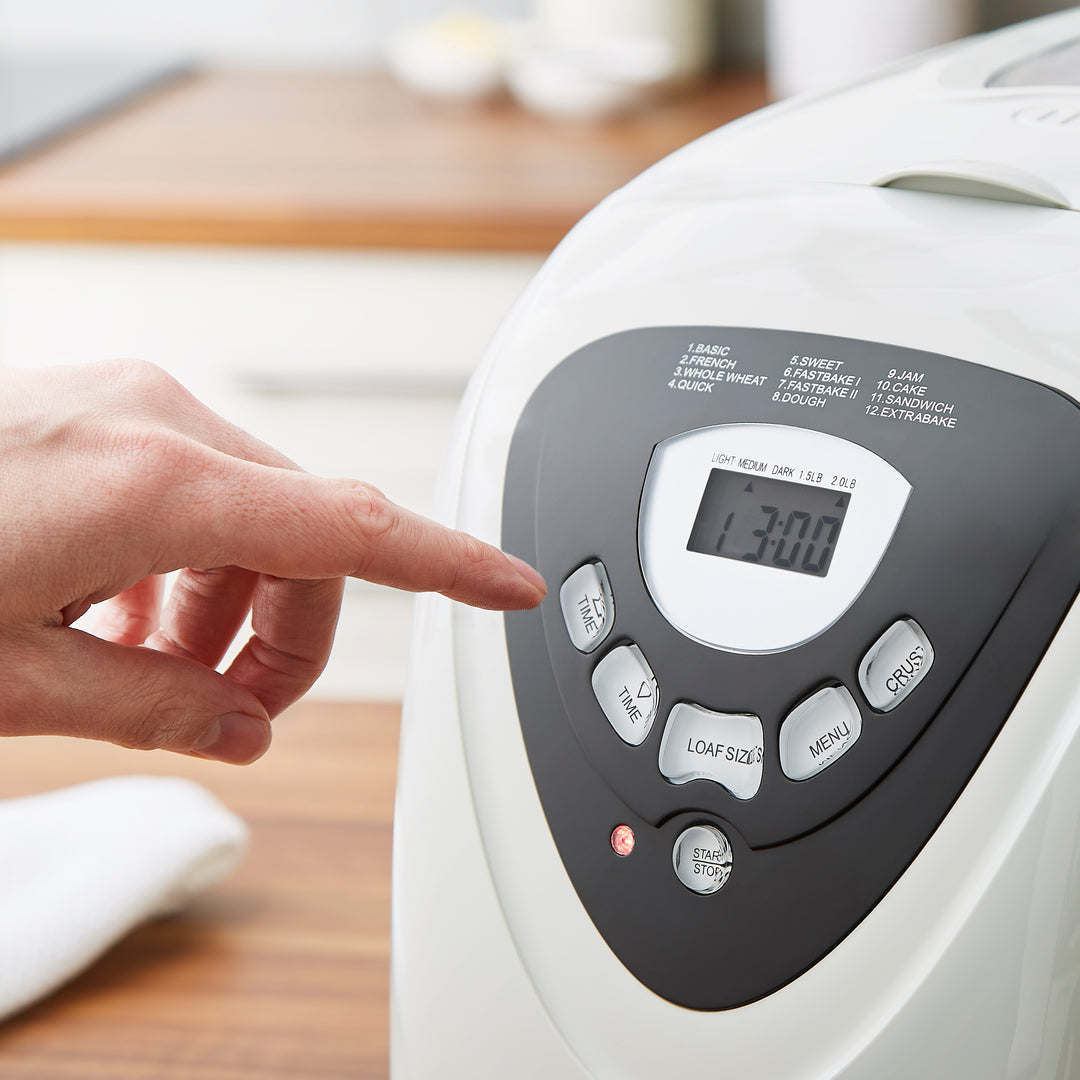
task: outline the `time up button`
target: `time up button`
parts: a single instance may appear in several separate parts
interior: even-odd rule
[[[567,631],[575,648],[584,653],[593,652],[603,641],[611,630],[614,620],[614,604],[610,582],[604,564],[598,560],[581,566],[564,581],[560,590],[560,605]]]

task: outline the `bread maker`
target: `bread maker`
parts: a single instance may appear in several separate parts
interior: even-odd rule
[[[442,491],[444,519],[537,565],[550,587],[539,609],[502,616],[427,597],[419,602],[403,720],[394,853],[391,1058],[393,1080],[651,1080],[664,1076],[836,1079],[1080,1077],[1080,615],[1073,608],[1080,571],[1080,8],[929,52],[836,92],[784,102],[722,128],[675,153],[605,200],[558,247],[511,313],[467,392]]]

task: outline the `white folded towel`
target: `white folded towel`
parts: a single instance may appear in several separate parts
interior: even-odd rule
[[[235,867],[246,847],[247,827],[200,785],[179,778],[123,777],[93,782],[47,794],[0,801],[0,1018],[23,1008],[75,975],[134,927],[148,919],[176,911],[201,890],[223,878]]]

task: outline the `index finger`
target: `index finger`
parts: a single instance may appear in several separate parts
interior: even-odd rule
[[[152,526],[165,568],[234,565],[278,577],[304,579],[350,576],[409,591],[434,591],[477,607],[508,610],[536,607],[547,591],[542,576],[524,563],[467,534],[447,528],[395,504],[370,484],[353,480],[332,480],[234,458],[202,445],[190,443],[182,471],[170,481],[164,516]],[[128,521],[127,528],[140,527],[139,521]]]

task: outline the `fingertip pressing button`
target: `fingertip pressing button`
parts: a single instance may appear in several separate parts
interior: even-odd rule
[[[568,577],[560,588],[560,606],[567,630],[573,644],[580,652],[589,653],[595,650],[607,636],[614,621],[614,603],[609,579],[603,563],[598,561],[584,564]]]

